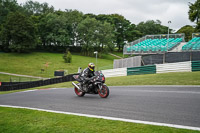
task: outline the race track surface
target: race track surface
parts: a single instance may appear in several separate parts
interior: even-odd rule
[[[20,92],[0,95],[0,105],[8,105],[28,107],[44,109],[77,113],[95,115],[114,117],[121,118],[137,120],[156,122],[163,123],[174,124],[187,126],[200,127],[200,86],[132,86],[126,87],[110,87],[110,94],[108,98],[104,99],[99,97],[99,95],[95,95],[87,94],[83,97],[77,97],[74,92],[73,88],[63,88],[53,89],[39,90],[27,92]]]

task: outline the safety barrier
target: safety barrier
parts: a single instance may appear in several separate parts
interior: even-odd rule
[[[156,73],[161,73],[176,72],[191,72],[191,61],[187,61],[187,62],[170,63],[162,64],[157,64],[156,67]]]
[[[3,83],[2,81],[2,86],[0,86],[0,91],[4,91],[17,90],[30,88],[42,86],[47,85],[59,83],[71,81],[74,81],[73,75],[76,75],[74,74],[70,74],[72,75],[68,75],[61,77],[49,79],[36,81],[28,82],[20,82],[14,83],[16,82]]]
[[[191,64],[192,68],[192,71],[200,71],[200,61],[192,61],[192,66]]]
[[[103,73],[105,77],[114,77],[123,76],[127,76],[127,68],[117,68],[119,69],[114,69],[102,70],[102,74]]]
[[[156,66],[154,65],[149,65],[145,66],[137,67],[127,68],[127,75],[133,75],[148,74],[152,74],[156,73]]]

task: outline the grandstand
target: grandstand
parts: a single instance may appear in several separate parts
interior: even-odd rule
[[[170,35],[164,34],[160,34],[162,35],[146,35],[146,36],[128,44],[124,46],[124,54],[150,54],[163,53],[172,51],[175,47],[179,46],[182,42],[185,42],[184,37],[186,36],[183,34],[168,34]]]
[[[146,65],[162,64],[167,63],[183,62],[188,61],[199,61],[200,59],[200,33],[193,33],[192,37],[193,37],[189,42],[185,42],[185,34],[171,34],[151,35],[147,35],[133,42],[129,43],[128,43],[124,46],[123,53],[125,55],[136,55],[133,57],[137,57],[137,61],[136,59],[121,59],[116,63],[116,68],[120,68],[126,66],[126,67],[130,67],[130,65],[134,66],[136,63],[139,64],[141,63],[141,66]]]
[[[193,33],[192,36],[193,37],[192,40],[191,40],[182,47],[182,51],[195,51],[200,50],[200,33]]]
[[[168,52],[185,52],[200,51],[200,33],[193,33],[192,35],[192,39],[188,42],[186,43],[184,39],[185,35],[183,34],[169,34],[169,38],[167,34],[157,35],[147,35],[133,42],[129,43],[124,46],[124,49],[123,54],[128,54],[132,55],[132,54],[136,55],[155,54],[160,54]]]

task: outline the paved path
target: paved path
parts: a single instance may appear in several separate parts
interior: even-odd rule
[[[74,92],[72,88],[49,89],[45,90],[40,90],[28,92],[22,92],[7,94],[0,95],[0,105],[8,105],[19,106],[52,110],[85,114],[104,116],[122,118],[136,120],[164,123],[180,125],[196,127],[200,127],[200,86],[131,86],[129,87],[110,87],[110,93],[109,97],[105,99],[101,98],[97,95],[86,95],[83,97],[77,97]]]
[[[123,58],[114,54],[110,53],[109,54],[120,59],[124,59]]]

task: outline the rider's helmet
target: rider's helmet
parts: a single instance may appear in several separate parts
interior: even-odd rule
[[[88,67],[91,71],[94,71],[95,67],[94,63],[90,63],[89,62]]]

